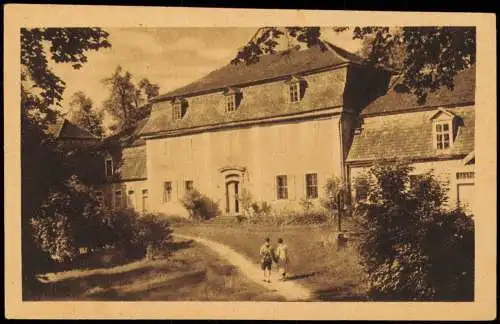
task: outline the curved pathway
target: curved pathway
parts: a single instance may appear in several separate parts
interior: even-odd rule
[[[275,292],[283,296],[289,301],[304,301],[312,299],[312,292],[299,284],[291,281],[279,281],[274,278],[270,284],[263,281],[263,275],[260,267],[242,255],[231,248],[223,244],[210,240],[197,237],[178,234],[172,234],[176,237],[196,241],[208,247],[232,264],[240,269],[240,271],[250,279],[262,286]]]

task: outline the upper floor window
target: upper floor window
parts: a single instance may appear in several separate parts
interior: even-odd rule
[[[170,202],[172,198],[172,183],[171,181],[168,181],[164,182],[163,200],[164,203]]]
[[[172,103],[172,116],[173,120],[179,120],[183,118],[186,112],[187,104],[185,100],[181,98],[176,98]]]
[[[173,106],[173,118],[174,120],[178,120],[182,118],[182,106],[181,102],[175,102]]]
[[[314,199],[318,197],[318,191],[317,176],[316,172],[311,174],[306,174],[306,198],[309,199]]]
[[[453,146],[454,139],[456,126],[458,126],[459,118],[454,114],[448,110],[441,108],[439,108],[436,113],[433,114],[431,118],[433,122],[433,136],[434,148],[439,151],[445,151],[449,149]]]
[[[280,175],[276,177],[276,185],[277,195],[277,199],[288,199],[287,177],[286,175],[285,175]]]
[[[229,94],[225,96],[226,102],[226,112],[232,112],[236,110],[236,95],[234,94]]]
[[[296,81],[294,81],[289,84],[289,88],[290,102],[294,103],[300,101],[300,82]]]
[[[440,122],[435,124],[436,147],[439,150],[444,150],[449,148],[451,144],[452,138],[452,130],[451,123],[449,122]]]
[[[113,176],[114,169],[113,166],[113,162],[112,158],[107,158],[105,161],[105,173],[106,177],[109,177]]]

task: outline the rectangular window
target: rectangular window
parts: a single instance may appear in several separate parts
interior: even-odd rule
[[[182,117],[182,107],[181,102],[175,102],[173,106],[173,119],[176,120],[180,120]]]
[[[276,177],[276,183],[277,195],[277,199],[288,199],[287,180],[287,176],[285,175],[280,175]]]
[[[142,192],[142,213],[146,213],[148,209],[148,189],[143,189]]]
[[[193,190],[194,186],[193,187],[193,182],[192,180],[189,180],[185,181],[185,191],[188,192],[192,190]]]
[[[298,102],[300,98],[300,89],[299,84],[298,82],[294,82],[289,85],[290,100],[293,104],[293,102]]]
[[[456,179],[459,180],[467,180],[474,179],[475,173],[473,172],[458,172],[456,175]]]
[[[102,205],[104,202],[104,196],[102,191],[96,191],[96,198],[98,202]]]
[[[115,193],[115,209],[119,209],[123,208],[122,193],[122,191],[120,190],[116,190]]]
[[[163,199],[163,203],[166,203],[171,201],[172,197],[172,183],[171,181],[167,181],[165,182],[164,183]]]
[[[438,150],[442,150],[447,149],[450,147],[452,137],[451,130],[449,123],[440,123],[436,124],[435,132],[436,136],[436,147]]]
[[[234,94],[229,94],[231,95],[226,95],[226,112],[231,112],[236,110],[236,99]]]
[[[315,173],[311,174],[306,174],[306,198],[309,199],[313,199],[318,198],[317,176],[317,175],[318,174]]]
[[[111,177],[113,174],[113,160],[110,158],[105,160],[105,173],[106,177]]]

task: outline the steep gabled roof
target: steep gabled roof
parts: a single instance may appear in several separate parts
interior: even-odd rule
[[[302,50],[293,49],[289,51],[285,51],[270,55],[265,55],[261,56],[258,62],[248,65],[241,63],[236,65],[230,63],[210,73],[204,77],[187,85],[174,90],[153,99],[157,101],[163,100],[178,96],[182,96],[193,95],[199,93],[266,80],[270,80],[308,71],[331,67],[350,62],[359,64],[363,63],[363,59],[336,46],[328,44],[326,50],[316,46]]]
[[[82,128],[74,124],[66,119],[58,119],[57,121],[49,125],[47,128],[48,133],[52,134],[55,138],[64,139],[99,139]]]
[[[378,98],[363,109],[361,115],[369,115],[396,112],[411,109],[427,107],[447,106],[454,105],[475,103],[475,72],[476,74],[475,64],[468,69],[459,72],[454,79],[454,89],[449,89],[446,87],[442,87],[435,91],[428,94],[425,103],[419,104],[416,96],[412,94],[398,91],[397,82],[390,88],[386,94]]]

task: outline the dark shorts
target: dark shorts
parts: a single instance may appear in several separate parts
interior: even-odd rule
[[[272,260],[264,260],[261,262],[261,266],[262,270],[271,270],[272,266]]]

